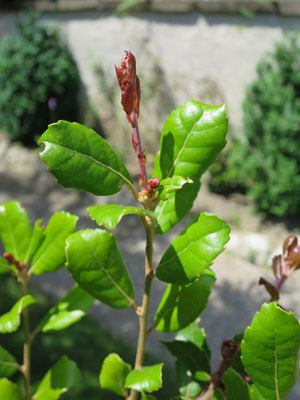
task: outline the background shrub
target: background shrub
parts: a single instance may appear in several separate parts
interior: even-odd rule
[[[49,123],[59,119],[78,120],[79,107],[78,100],[78,94],[80,81],[78,69],[66,45],[61,42],[59,34],[56,28],[40,25],[36,13],[22,16],[18,24],[16,33],[4,39],[1,44],[0,51],[0,126],[5,129],[13,140],[17,139],[27,143],[33,142],[34,137],[44,131]]]
[[[213,190],[217,190],[217,184],[227,193],[238,188],[246,191],[254,200],[257,210],[265,214],[288,217],[298,216],[300,212],[300,127],[299,121],[300,109],[300,36],[298,32],[285,34],[281,42],[276,44],[273,52],[268,54],[257,66],[257,79],[248,87],[243,107],[244,131],[247,143],[236,142],[227,153],[226,161],[220,159],[219,166],[215,167],[216,177],[211,180],[210,185]]]

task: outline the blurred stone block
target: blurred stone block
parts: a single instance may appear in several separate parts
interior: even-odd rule
[[[151,10],[157,12],[161,12],[180,13],[184,13],[192,11],[194,8],[194,3],[196,3],[192,0],[152,0],[151,3]]]
[[[84,0],[86,1],[78,0],[59,0],[55,2],[50,0],[49,2],[48,0],[49,5],[52,3],[56,4],[56,8],[57,10],[66,11],[77,11],[91,9],[95,9],[97,5],[97,0]]]
[[[115,10],[117,6],[121,3],[122,3],[122,0],[96,0],[97,6],[98,9],[102,11],[111,11]]]
[[[274,12],[276,8],[275,9],[275,5],[272,1],[246,0],[195,0],[196,8],[200,11],[204,13],[234,13],[232,14],[240,13],[241,9],[245,8],[252,12]]]
[[[280,0],[278,1],[279,5],[279,10],[281,15],[292,16],[300,16],[300,0]]]

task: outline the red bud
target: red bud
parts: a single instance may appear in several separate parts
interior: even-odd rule
[[[151,179],[148,182],[148,184],[151,189],[155,189],[159,187],[160,183],[160,179],[156,177]]]
[[[131,123],[137,122],[139,117],[140,86],[139,78],[136,74],[136,63],[135,58],[130,51],[125,51],[125,54],[122,59],[120,66],[115,66],[116,73],[119,85],[121,92],[121,103],[125,112],[126,112],[128,121]]]
[[[287,262],[289,267],[297,269],[300,268],[300,247],[298,244],[298,240],[296,236],[294,235],[289,235],[284,242],[283,247],[283,252],[284,258]]]

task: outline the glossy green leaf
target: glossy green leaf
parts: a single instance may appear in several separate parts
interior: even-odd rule
[[[154,222],[156,225],[156,218],[154,213],[148,210],[143,209],[138,207],[117,205],[103,205],[101,206],[93,206],[88,208],[89,213],[91,218],[96,221],[97,224],[101,226],[102,225],[106,228],[110,230],[114,230],[116,226],[121,220],[124,216],[129,214],[133,214],[141,216],[149,216]]]
[[[228,242],[230,229],[226,222],[219,218],[213,215],[209,215],[203,213],[196,216],[191,223],[172,243],[163,256],[156,271],[157,278],[165,282],[183,285],[193,281],[201,275],[213,262],[217,255],[221,253],[224,249],[225,244]]]
[[[131,366],[123,361],[117,354],[111,352],[105,359],[102,366],[99,379],[100,379],[100,385],[103,389],[108,390],[121,396],[126,396],[128,392],[125,388],[125,381],[127,376],[132,370]]]
[[[97,229],[95,230],[85,230],[74,233],[68,237],[66,250],[67,260],[66,266],[74,279],[78,284],[90,294],[104,303],[116,308],[126,308],[130,306],[134,297],[134,289],[123,259],[120,253],[116,239],[113,235],[104,230]]]
[[[220,389],[216,389],[218,390],[215,390],[214,395],[212,400],[224,400],[224,396],[221,390]]]
[[[210,366],[210,361],[206,350],[200,348],[191,342],[186,342],[179,340],[175,340],[171,341],[161,341],[167,348],[176,359],[180,360],[191,373],[199,380],[204,381],[208,381],[210,378],[211,367]]]
[[[193,180],[195,186],[191,189],[189,205],[183,204],[186,200],[185,196],[179,196],[181,190],[173,194],[172,198],[163,204],[160,203],[156,210],[156,214],[158,218],[159,226],[158,233],[164,233],[177,223],[189,210],[188,205],[191,207],[196,196],[200,186],[199,181],[202,175],[209,166],[213,163],[217,156],[226,144],[225,139],[228,127],[228,122],[224,106],[210,106],[192,100],[179,107],[173,111],[166,121],[162,133],[161,140],[160,153],[157,157],[153,176],[163,179],[169,178],[177,175],[186,179],[189,178]],[[176,208],[182,209],[180,214],[176,212]],[[188,190],[188,185],[184,185],[184,189]]]
[[[3,274],[11,272],[11,267],[10,265],[4,258],[0,257],[0,275]]]
[[[188,370],[183,362],[179,360],[176,360],[176,382],[179,389],[180,394],[187,397],[188,398],[194,398],[199,395],[203,388],[199,382],[193,379],[191,371]]]
[[[157,400],[155,399],[157,398],[152,395],[144,393],[142,393],[141,396],[141,400]]]
[[[162,371],[163,363],[162,363],[151,366],[143,367],[139,369],[135,369],[129,373],[126,379],[125,387],[133,389],[140,392],[143,391],[147,392],[151,392],[159,390],[162,386]]]
[[[28,264],[30,260],[37,251],[41,245],[43,241],[44,237],[44,232],[45,228],[42,224],[42,220],[40,219],[35,222],[35,223],[32,235],[26,252],[25,260],[24,260],[26,264]]]
[[[15,357],[11,355],[8,351],[1,346],[0,347],[0,376],[1,378],[5,377],[9,377],[13,375],[16,371],[16,368],[12,366],[4,364],[7,363],[11,363],[15,364],[17,362],[16,361]]]
[[[200,318],[197,318],[197,319],[185,328],[181,330],[176,334],[175,339],[176,340],[181,341],[190,342],[197,346],[199,349],[204,350],[209,361],[210,360],[211,352],[211,351],[207,343],[205,330],[203,328],[199,329],[198,327],[199,321],[200,323]]]
[[[17,385],[8,380],[4,378],[0,380],[0,398],[4,400],[23,400],[23,397]]]
[[[177,396],[175,397],[174,397],[170,400],[191,400],[185,397]]]
[[[43,332],[53,331],[64,329],[77,322],[84,316],[92,306],[95,299],[82,289],[76,284],[66,296],[53,307],[49,311],[40,323]]]
[[[254,400],[265,400],[265,399],[258,390],[255,384],[252,384],[251,387],[252,391],[254,395]]]
[[[14,258],[20,262],[23,262],[25,258],[27,249],[31,239],[32,231],[30,224],[30,221],[25,211],[18,202],[14,201],[10,201],[0,205],[0,236],[4,247],[6,252],[12,254]]]
[[[36,302],[36,301],[31,295],[27,295],[23,297],[12,307],[10,311],[0,317],[0,333],[9,333],[13,332],[17,330],[20,324],[20,315],[23,309]]]
[[[269,303],[262,306],[260,311],[256,313],[252,321],[251,326],[247,328],[241,345],[242,361],[248,374],[263,397],[269,400],[279,400],[284,398],[292,389],[298,378],[299,372],[298,357],[300,346],[300,327],[297,319],[292,312],[288,313],[283,310],[274,303]]]
[[[254,395],[248,383],[244,381],[240,375],[231,368],[228,368],[225,372],[223,376],[223,381],[225,385],[226,391],[226,400],[254,400]]]
[[[128,171],[120,159],[107,142],[99,135],[95,132],[77,123],[72,123],[65,121],[60,121],[49,126],[47,130],[40,138],[40,142],[44,144],[44,149],[41,153],[41,157],[51,172],[57,179],[58,183],[67,188],[73,188],[89,192],[98,195],[110,195],[118,192],[124,184],[132,187],[132,180]]]
[[[76,224],[78,217],[65,212],[56,212],[51,218],[44,232],[45,236],[43,243],[33,258],[31,270],[35,274],[40,274],[48,272],[54,272],[63,266],[65,262],[65,241],[68,235],[75,230]]]
[[[190,284],[183,286],[171,284],[167,287],[161,302],[156,313],[155,318],[156,330],[163,332],[172,332],[184,328],[193,322],[205,308],[213,285],[215,281],[214,276],[203,273],[200,277]]]
[[[57,399],[70,388],[78,383],[81,377],[80,372],[76,365],[76,363],[70,360],[66,356],[62,356],[50,370],[48,371],[38,387],[34,395],[34,400],[55,400]]]
[[[191,184],[194,182],[190,179],[185,179],[179,176],[175,176],[173,177],[164,179],[160,182],[159,191],[159,195],[160,199],[164,200],[168,200],[169,193],[179,190],[187,183]]]
[[[160,235],[167,232],[174,226],[189,212],[192,207],[200,189],[200,182],[195,181],[192,184],[188,183],[184,185],[182,189],[178,190],[179,191],[169,193],[167,200],[161,200],[158,204],[154,211],[158,222],[158,225],[156,229],[156,233]]]

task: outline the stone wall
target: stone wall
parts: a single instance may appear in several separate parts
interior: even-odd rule
[[[211,104],[226,103],[232,130],[236,136],[242,137],[242,104],[245,94],[245,88],[256,76],[255,68],[257,63],[266,52],[272,50],[275,42],[281,38],[283,30],[291,30],[300,27],[300,18],[282,16],[278,14],[257,14],[252,18],[246,18],[241,15],[206,13],[196,11],[176,14],[155,12],[137,13],[120,18],[110,11],[90,11],[50,12],[42,14],[44,23],[57,24],[61,27],[62,33],[79,66],[85,94],[84,101],[93,105],[94,113],[101,115],[101,122],[109,124],[109,140],[119,145],[121,150],[126,154],[128,129],[123,115],[119,116],[115,110],[121,111],[119,104],[119,94],[117,89],[115,104],[107,103],[107,90],[111,91],[116,83],[113,65],[119,63],[124,50],[129,48],[136,55],[138,71],[142,84],[141,129],[145,137],[145,146],[150,153],[156,149],[160,131],[165,118],[172,108],[192,98]],[[0,39],[13,30],[19,14],[14,11],[1,11],[0,16]],[[95,72],[96,67],[101,68],[102,86],[99,86],[99,76]],[[209,1],[220,5],[226,1]],[[74,3],[76,0],[65,0],[65,3]],[[94,0],[84,0],[91,5]],[[124,134],[120,135],[120,126]]]
[[[141,2],[136,8],[137,11],[150,12],[159,12],[176,13],[191,12],[196,10],[202,13],[240,13],[242,7],[250,11],[257,13],[267,13],[292,16],[290,15],[300,15],[300,0],[210,0],[141,0]],[[34,8],[41,11],[74,11],[93,10],[110,11],[115,9],[123,0],[8,0],[0,1],[0,8],[5,9]]]

